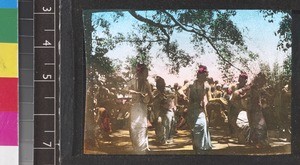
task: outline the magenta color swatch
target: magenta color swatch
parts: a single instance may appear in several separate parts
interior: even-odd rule
[[[0,146],[18,146],[18,112],[0,112]]]

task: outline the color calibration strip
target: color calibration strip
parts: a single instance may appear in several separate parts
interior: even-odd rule
[[[19,152],[18,151],[19,147],[18,138],[19,138],[18,133],[18,83],[19,79],[18,70],[18,0],[0,0],[0,165],[17,165]]]

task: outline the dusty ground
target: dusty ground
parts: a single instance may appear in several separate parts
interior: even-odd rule
[[[231,138],[226,135],[227,130],[220,128],[210,128],[211,137],[212,139],[213,149],[204,153],[208,155],[266,155],[291,154],[291,146],[290,142],[279,138],[278,134],[276,132],[272,131],[269,132],[269,141],[271,147],[262,149],[257,149],[251,146],[247,146],[242,144],[238,144],[236,138]],[[192,149],[192,144],[190,138],[190,132],[186,130],[178,130],[178,134],[174,137],[174,141],[172,144],[162,145],[158,145],[155,141],[155,135],[153,129],[149,129],[148,133],[149,137],[149,147],[151,151],[146,153],[152,155],[191,155],[195,154]],[[115,131],[111,134],[111,140],[109,141],[101,140],[98,147],[94,146],[87,149],[85,149],[85,154],[97,154],[122,155],[135,154],[132,148],[128,130],[124,129],[119,130]]]

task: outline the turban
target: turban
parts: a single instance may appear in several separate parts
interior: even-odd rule
[[[202,65],[200,65],[198,70],[197,73],[197,74],[208,73],[207,68],[206,66]]]
[[[248,76],[246,72],[241,72],[239,76],[239,78],[249,79],[248,78]]]

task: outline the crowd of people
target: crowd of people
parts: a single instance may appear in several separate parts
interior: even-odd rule
[[[268,91],[266,85],[267,79],[263,72],[256,75],[251,83],[248,83],[248,76],[245,72],[241,72],[239,76],[238,83],[229,85],[224,84],[222,85],[210,78],[207,67],[201,64],[198,69],[195,80],[190,82],[186,81],[181,87],[176,82],[173,87],[167,87],[164,79],[159,76],[155,77],[155,85],[151,85],[148,81],[148,67],[144,64],[138,64],[136,67],[136,76],[129,84],[127,90],[132,97],[127,111],[128,125],[133,148],[137,152],[146,152],[150,151],[148,141],[149,122],[154,129],[156,141],[159,145],[163,145],[173,143],[173,138],[178,129],[186,129],[190,130],[193,147],[194,152],[199,154],[212,149],[211,137],[210,135],[209,126],[217,126],[228,127],[228,136],[237,137],[239,142],[258,148],[262,148],[269,147],[266,117],[264,111],[268,108],[273,105],[270,101],[271,94]],[[108,116],[104,109],[99,108],[97,122],[102,121],[99,125],[98,129],[103,131],[106,138],[111,130]],[[284,116],[288,115],[287,111]]]

